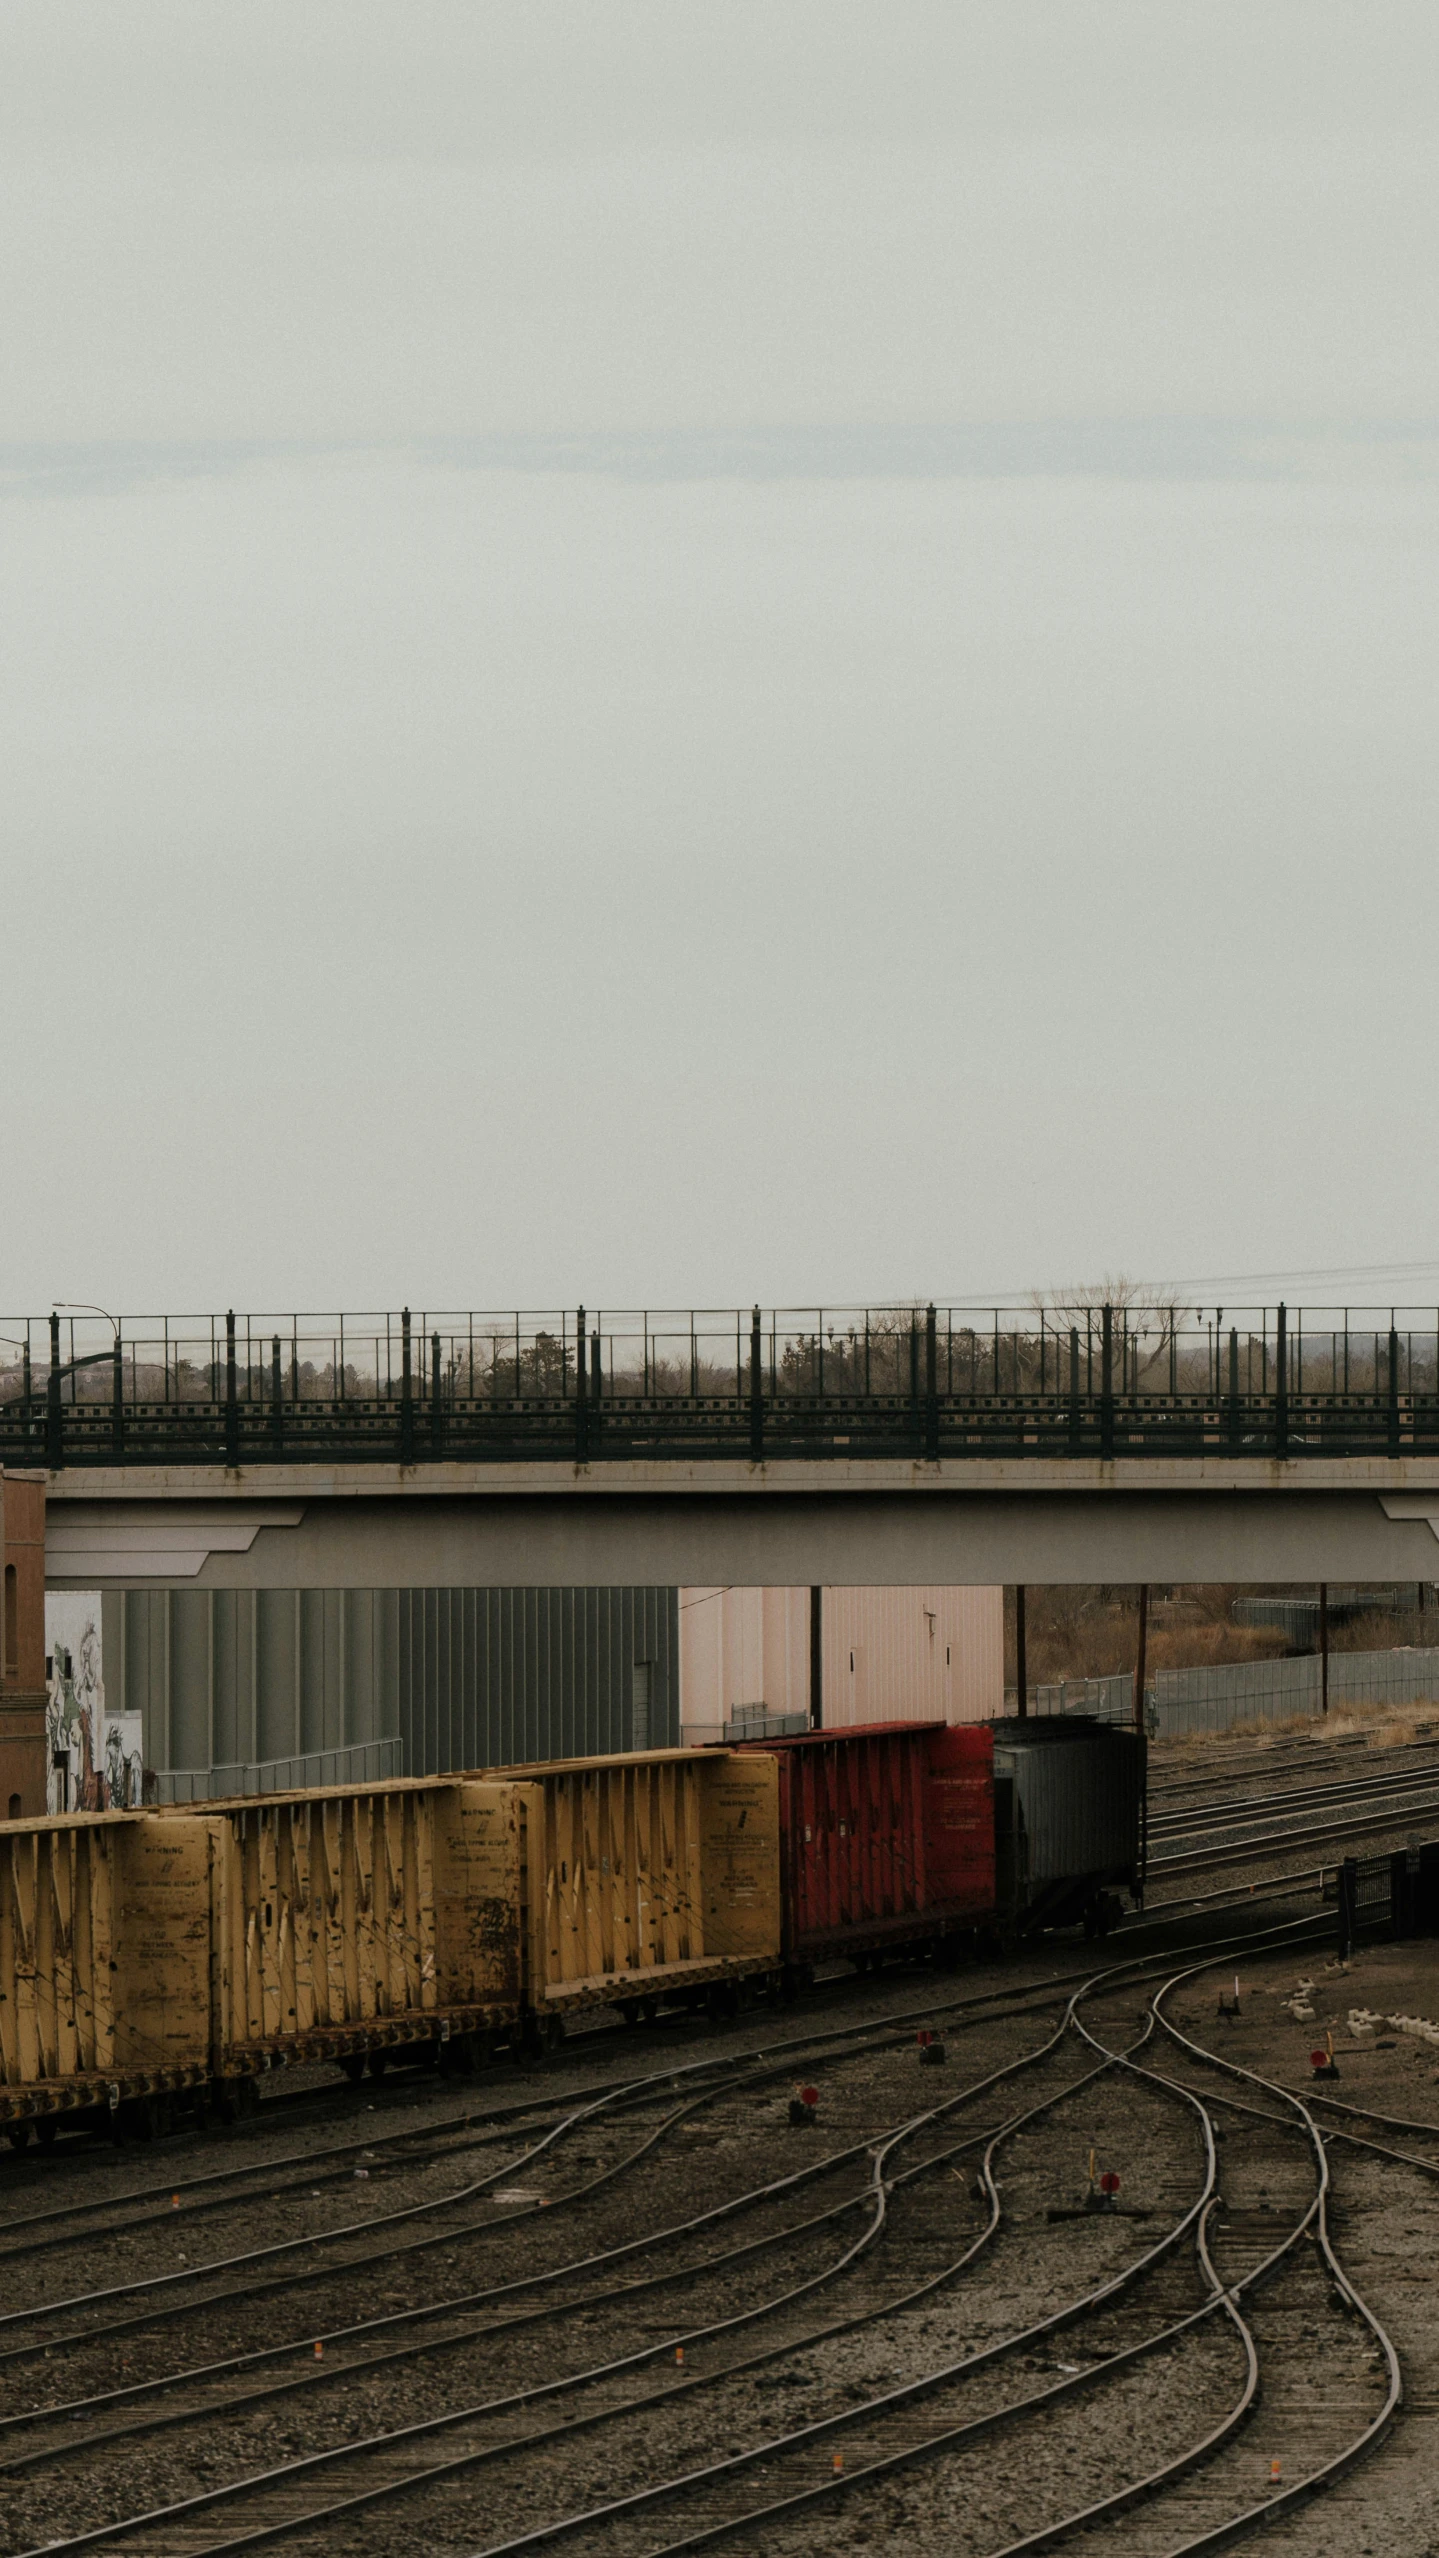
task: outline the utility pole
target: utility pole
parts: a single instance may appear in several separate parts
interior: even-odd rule
[[[1319,1585],[1319,1625],[1321,1668],[1321,1712],[1326,1717],[1329,1709],[1329,1652],[1328,1629],[1328,1584],[1322,1581]]]
[[[1025,1718],[1028,1714],[1025,1591],[1025,1585],[1016,1585],[1016,1681],[1019,1718]]]
[[[1135,1730],[1142,1733],[1145,1729],[1145,1696],[1149,1584],[1140,1584],[1138,1595],[1138,1634],[1133,1701],[1133,1721]]]

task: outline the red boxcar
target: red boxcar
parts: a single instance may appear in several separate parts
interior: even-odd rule
[[[800,1965],[831,1957],[854,1957],[902,1943],[958,1937],[994,1916],[996,1900],[993,1737],[988,1725],[949,1726],[935,1723],[881,1723],[757,1740],[748,1746],[772,1754],[778,1762],[783,1950],[788,1963]]]

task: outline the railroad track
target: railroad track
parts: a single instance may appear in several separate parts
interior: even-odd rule
[[[619,2286],[627,2297],[640,2290],[661,2284],[690,2283],[696,2270],[683,2263],[677,2270],[673,2254],[674,2243],[684,2234],[672,2230],[656,2232],[651,2226],[637,2243],[611,2251],[612,2255],[632,2257],[644,2248],[667,2247],[670,2252],[663,2270]],[[851,2167],[858,2178],[858,2188],[865,2188],[870,2174],[866,2150],[864,2170],[860,2170],[852,2146],[836,2160],[807,2165],[784,2182],[790,2185],[801,2185],[840,2168]],[[909,2019],[891,2016],[871,2023],[866,2027],[848,2029],[849,2040],[861,2036],[870,2041],[879,2039],[892,2045],[897,2037],[907,2045],[911,2039]],[[846,2039],[839,2035],[811,2035],[787,2045],[778,2062],[771,2059],[771,2066],[789,2076],[795,2063],[796,2049],[812,2057],[815,2044]],[[974,2023],[981,2022],[985,2011],[996,2007],[1013,2009],[1017,2004],[1012,1992],[1007,2000],[1002,1994],[991,1993],[987,1998],[949,2002],[954,2009],[969,2008]],[[73,2462],[78,2445],[73,2430],[73,2417],[82,2411],[74,2403],[64,2408],[57,2407],[47,2412],[70,2418],[72,2423],[64,2438],[67,2466]],[[768,2199],[768,2194],[741,2196],[702,2217],[712,2223],[748,2204],[752,2205]],[[817,2219],[832,2220],[862,2197],[858,2189],[854,2194],[842,2196],[837,2210],[817,2216],[811,2213],[807,2217],[812,2225]],[[534,2294],[537,2280],[543,2285],[551,2280],[551,2275],[532,2277],[528,2282],[506,2286],[509,2291]],[[586,2267],[582,2265],[552,2269],[561,2276],[571,2275],[571,2294],[574,2289],[573,2276],[584,2274]],[[332,2377],[328,2372],[321,2376],[311,2365],[305,2376],[306,2385]],[[398,2322],[384,2318],[369,2322],[372,2329],[392,2326]],[[1055,1992],[1041,1987],[1040,1994],[1052,2007],[1055,2003]],[[730,2256],[741,2256],[754,2252],[752,2246],[729,2250]],[[592,2306],[593,2302],[570,2298],[566,2305],[571,2307]],[[543,2314],[551,2318],[557,2305],[552,2294]],[[204,2375],[193,2373],[176,2376],[181,2380],[195,2381]],[[520,2319],[536,2313],[522,2305],[517,2315]],[[1035,1991],[1020,1994],[1033,2007]],[[93,2437],[95,2443],[111,2439],[107,2434]],[[746,2093],[752,2088],[753,2079],[746,2076]],[[258,2354],[249,2358],[252,2363],[267,2358]],[[336,2370],[334,2380],[343,2380],[344,2374]],[[12,2419],[9,2429],[13,2433],[17,2420]],[[294,2384],[285,2381],[283,2388],[291,2388]]]
[[[1406,1828],[1439,1815],[1439,1770],[1431,1775],[1388,1774],[1243,1800],[1211,1800],[1176,1813],[1152,1812],[1149,1823],[1148,1871],[1151,1879],[1261,1861],[1295,1847],[1310,1848]]]
[[[645,2276],[651,2295],[681,2288],[692,2315],[625,2353],[240,2477],[191,2497],[136,2511],[47,2544],[54,2551],[109,2543],[173,2552],[240,2550],[304,2529],[312,2544],[351,2547],[367,2513],[405,2495],[422,2537],[437,2498],[483,2471],[486,2512],[505,2505],[507,2464],[533,2482],[583,2451],[593,2474],[610,2476],[676,2432],[733,2428],[737,2402],[753,2416],[758,2394],[795,2384],[796,2361],[856,2348],[894,2364],[887,2332],[928,2332],[966,2276],[1017,2241],[1000,2196],[1016,2183],[1019,2144],[1037,2139],[1074,2148],[1076,2106],[1091,2124],[1097,2090],[1124,2086],[1127,2110],[1148,2109],[1151,2138],[1165,2109],[1184,2109],[1188,2163],[1159,2198],[1161,2226],[1134,2252],[1123,2219],[1087,2225],[1113,2259],[1101,2283],[929,2371],[835,2407],[710,2460],[493,2541],[498,2552],[565,2538],[623,2551],[687,2548],[763,2525],[765,2547],[819,2496],[840,2496],[974,2454],[998,2427],[1066,2424],[1076,2388],[1129,2389],[1158,2356],[1178,2350],[1213,2363],[1214,2321],[1239,2333],[1208,2258],[1216,2201],[1211,2113],[1095,2030],[1104,1999],[1133,1998],[1133,1981],[1155,1971],[1153,1955],[1109,1966],[1088,1987],[1067,1990],[1059,2023],[1019,2055],[876,2132],[818,2172],[842,2181],[822,2212],[751,2237],[742,2247]],[[1016,2359],[1052,2352],[1056,2337],[1099,2320],[1081,2366],[1015,2394]],[[692,2314],[703,2285],[733,2284],[739,2256],[761,2283],[721,2317]],[[845,2238],[793,2281],[801,2232],[810,2247],[820,2226]],[[967,2224],[956,2230],[955,2167],[966,2157],[978,2165],[978,2211],[961,2185]],[[872,2064],[887,2027],[878,2023],[848,2058]],[[1029,2103],[1004,2107],[1000,2092],[1028,2076]],[[806,2395],[834,2398],[822,2372],[797,2381]],[[1127,2042],[1154,2040],[1157,2000]],[[536,2427],[534,2412],[559,2400],[565,2413]],[[69,2436],[67,2474],[87,2446]],[[814,2319],[821,2290],[839,2315]],[[1303,1926],[1268,1941],[1306,1942]],[[966,2109],[979,2103],[986,2120],[966,2124]],[[870,2291],[857,2305],[843,2297],[858,2284]],[[888,2030],[908,2040],[913,2016]],[[650,2229],[651,2249],[673,2239]]]
[[[1331,1770],[1367,1756],[1386,1764],[1427,1760],[1439,1753],[1439,1725],[1430,1724],[1412,1741],[1385,1744],[1365,1733],[1350,1734],[1315,1745],[1296,1745],[1279,1738],[1260,1749],[1239,1751],[1222,1741],[1205,1745],[1203,1769],[1187,1774],[1173,1770],[1165,1759],[1151,1753],[1149,1780],[1151,1799],[1166,1801],[1186,1794],[1212,1792],[1217,1775],[1227,1782],[1262,1782],[1265,1778],[1281,1779],[1294,1772],[1306,1778],[1312,1770]]]
[[[1375,2440],[1289,2386],[1302,2332],[1331,2318],[1337,2263],[1315,2276],[1313,2115],[1288,2090],[1250,2085],[1168,2025],[1165,1989],[1259,1944],[1308,1946],[1318,1927],[1307,1919],[1185,1959],[1144,1943],[1102,1968],[955,1997],[937,1977],[863,2019],[725,2035],[726,2048],[368,2135],[371,2156],[411,2179],[501,2148],[505,2163],[423,2203],[376,2249],[371,2214],[347,2263],[305,2261],[279,2282],[252,2279],[253,2248],[192,2270],[17,2305],[0,2331],[10,2387],[0,2457],[14,2509],[11,2549],[132,2548],[143,2558],[212,2558],[304,2533],[307,2549],[361,2553],[438,2539],[500,2554],[560,2542],[630,2558],[711,2545],[808,2549],[817,2514],[841,2511],[861,2539],[940,2510],[953,2548],[1015,2555],[1084,2530],[1086,2558],[1153,2558],[1156,2502],[1169,2549],[1278,2511],[1267,2493],[1251,2503],[1256,2373],[1265,2373],[1265,2444],[1280,2443],[1283,2495]],[[0,2221],[0,2259],[73,2245],[123,2199],[143,2246],[184,2220],[347,2184],[357,2141],[180,2179],[178,2215],[158,2182],[49,2214],[44,2228]],[[838,2138],[751,2184],[730,2177],[702,2210],[665,2218],[660,2171],[690,2137],[742,2152],[756,2111],[801,2070],[821,2077]],[[1088,2220],[1076,2244],[1107,2249],[1102,2278],[1059,2296],[1076,2239],[1040,2230],[1037,2195],[1062,2193],[1095,2123],[1160,2159],[1146,2223]],[[452,2258],[479,2247],[485,2280],[425,2292],[412,2284],[415,2224],[433,2213]],[[917,2027],[940,2027],[985,2064],[954,2088],[912,2067]],[[994,2491],[995,2442],[1016,2444],[1011,2474],[1068,2486],[1033,2513]],[[1097,2405],[1110,2435],[1149,2446],[1143,2477],[1093,2463]],[[1230,2186],[1241,2154],[1249,2177],[1291,2187],[1284,2231]],[[186,2361],[166,2344],[187,2317],[247,2328]],[[1367,2328],[1339,2397],[1371,2398],[1386,2340]],[[1399,2159],[1374,2133],[1405,2127],[1357,2114],[1328,2137]],[[549,2196],[495,2209],[480,2189],[549,2176]],[[287,2250],[335,2249],[336,2233],[312,2219]],[[314,2315],[359,2284],[363,2294],[328,2325]],[[275,2341],[274,2293],[299,2313]],[[65,2389],[58,2355],[74,2357],[82,2387]],[[596,2172],[554,2182],[567,2158]],[[1027,2289],[1038,2315],[1010,2314]],[[133,2377],[113,2368],[133,2344]]]
[[[1380,1769],[1372,1773],[1256,1795],[1209,1797],[1200,1803],[1171,1810],[1150,1808],[1150,1835],[1183,1836],[1192,1830],[1290,1812],[1303,1813],[1372,1800],[1379,1802],[1404,1794],[1439,1794],[1439,1760],[1419,1768]]]
[[[60,2423],[67,2459],[77,2447],[76,2421],[103,2428],[84,2439],[104,2442],[145,2427],[116,2425],[117,2415],[147,2399],[168,2401],[154,2423],[189,2422],[201,2409],[215,2410],[214,2385],[227,2381],[226,2407],[253,2404],[298,2385],[284,2376],[273,2390],[259,2375],[305,2359],[304,2387],[333,2388],[348,2376],[343,2359],[309,2360],[317,2343],[328,2357],[362,2354],[393,2363],[466,2346],[476,2334],[553,2315],[553,2302],[537,2313],[514,2298],[536,2290],[536,2277],[522,2272],[496,2281],[493,2277],[480,2287],[415,2298],[404,2307],[361,2318],[335,2311],[293,2327],[285,2339],[166,2368],[98,2389],[82,2389],[0,2417],[0,2470],[34,2465],[22,2439],[41,2427],[40,2459],[52,2456],[43,2431],[48,2418]],[[620,2083],[581,2109],[571,2101],[554,2131],[528,2152],[530,2174],[538,2148],[591,2125],[605,2102],[622,2108],[670,2096],[687,2077],[700,2081],[698,2092],[678,2108],[669,2102],[662,2124],[612,2166],[542,2200],[537,2196],[475,2234],[490,2247],[508,2248],[516,2223],[546,2212],[546,2230],[559,2225],[566,2205],[584,2201],[618,2178],[628,2164],[725,2094],[740,2089],[749,2100],[758,2088],[848,2044],[908,2044],[912,2031],[910,2012],[892,2008],[878,2019],[819,2027],[740,2057],[711,2054],[678,2070],[671,2064],[645,2081]],[[227,2269],[212,2265],[186,2270],[179,2300],[167,2296],[170,2278],[146,2275],[125,2291],[149,2290],[151,2297],[122,2319],[113,2314],[117,2286],[79,2299],[39,2298],[10,2319],[26,2332],[3,2349],[16,2381],[40,2349],[48,2362],[64,2348],[82,2356],[98,2344],[110,2359],[118,2336],[154,2343],[157,2332],[191,2317],[229,2317],[240,2304],[268,2298],[283,2285],[246,2285],[188,2297],[188,2287]],[[950,2017],[952,2029],[1032,2013],[1063,2002],[1064,1990],[1040,1983],[948,2000],[915,2012]],[[359,2263],[304,2273],[299,2281],[323,2284],[331,2275],[364,2272],[407,2251],[396,2246],[364,2255]],[[557,2279],[589,2273],[593,2298],[593,2270],[603,2257],[577,2267],[559,2266]],[[704,2217],[714,2221],[764,2196],[743,2196]],[[633,2258],[653,2236],[609,2250],[615,2260]],[[464,2234],[449,2224],[436,2242],[454,2251]],[[645,2288],[644,2275],[617,2285],[627,2297]],[[76,2322],[75,2311],[90,2307],[97,2320]],[[307,2242],[325,2239],[326,2231],[312,2227]],[[510,2161],[498,2174],[514,2175],[517,2165]]]

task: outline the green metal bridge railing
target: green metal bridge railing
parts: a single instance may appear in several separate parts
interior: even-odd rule
[[[1024,1458],[1235,1455],[1283,1459],[1439,1453],[1439,1310],[1147,1308],[1092,1304],[984,1310],[930,1304],[849,1309],[507,1314],[255,1315],[137,1318],[59,1311],[40,1319],[0,1318],[0,1463],[51,1467],[189,1463],[252,1467],[284,1463],[665,1459]]]

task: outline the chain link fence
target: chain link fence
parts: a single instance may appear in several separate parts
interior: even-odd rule
[[[1152,1738],[1224,1731],[1236,1726],[1321,1712],[1323,1695],[1322,1658],[1319,1654],[1158,1673],[1146,1686],[1146,1722]],[[1329,1654],[1329,1708],[1353,1704],[1406,1705],[1439,1702],[1439,1645]],[[1128,1724],[1133,1718],[1134,1680],[1129,1672],[1099,1678],[1043,1683],[1030,1691],[1030,1711],[1042,1715],[1089,1715],[1107,1723]],[[1006,1698],[1007,1712],[1017,1710],[1014,1690]]]

